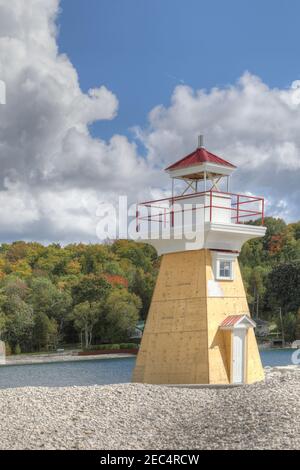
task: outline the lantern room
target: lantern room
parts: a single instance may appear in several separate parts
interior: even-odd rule
[[[171,192],[170,197],[141,203],[137,205],[136,216],[136,229],[141,240],[152,244],[160,254],[179,251],[204,248],[229,250],[239,252],[243,243],[252,238],[263,236],[265,232],[263,225],[264,219],[264,199],[260,197],[231,192],[231,176],[237,168],[234,164],[207,150],[204,146],[204,139],[201,134],[198,138],[198,146],[194,151],[167,167],[164,171],[171,177]],[[261,226],[246,223],[257,219],[261,220]],[[194,233],[198,234],[194,246],[189,241]]]
[[[233,164],[217,156],[205,149],[204,144],[204,136],[200,135],[198,138],[198,145],[197,149],[188,155],[166,168],[166,171],[174,181],[176,179],[184,181],[187,186],[186,190],[190,188],[197,192],[199,188],[199,183],[203,183],[203,190],[205,191],[209,189],[219,191],[219,184],[224,177],[226,180],[226,189],[229,193],[229,180],[231,175],[236,168]]]

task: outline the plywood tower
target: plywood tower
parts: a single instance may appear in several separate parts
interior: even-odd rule
[[[247,383],[263,380],[264,375],[254,333],[255,323],[250,317],[247,301],[238,263],[238,254],[245,240],[265,235],[265,227],[241,223],[244,219],[259,217],[263,223],[263,199],[229,193],[229,178],[235,167],[228,162],[207,151],[203,146],[203,141],[201,137],[196,151],[167,168],[173,182],[172,198],[140,204],[137,213],[137,227],[141,240],[152,244],[163,257],[133,376],[133,381],[156,384],[214,384]],[[178,196],[174,194],[174,179],[187,183],[188,190]],[[220,188],[220,181],[225,178],[227,183],[226,190]],[[204,191],[198,192],[198,184],[204,185]]]

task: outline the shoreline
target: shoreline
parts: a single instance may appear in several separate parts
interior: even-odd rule
[[[23,357],[15,356],[11,356],[7,357],[5,363],[1,364],[0,363],[0,367],[23,365],[47,364],[51,363],[72,362],[82,361],[99,360],[116,359],[132,357],[136,357],[136,355],[127,353],[109,354],[96,355],[82,356],[77,355],[73,353],[59,354],[53,354],[46,354],[22,356]]]
[[[88,355],[79,355],[80,350],[72,350],[62,353],[44,353],[15,355],[7,356],[5,361],[2,363],[0,360],[0,368],[3,367],[21,365],[28,365],[43,364],[67,362],[87,361],[94,360],[119,359],[132,357],[136,357],[136,354],[127,352],[121,353],[94,354]],[[273,351],[277,350],[292,349],[290,348],[258,348],[262,351]],[[284,366],[264,366],[273,368],[278,367],[294,367],[292,364]]]

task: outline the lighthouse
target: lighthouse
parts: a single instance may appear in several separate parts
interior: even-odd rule
[[[205,149],[203,136],[199,136],[197,148],[193,152],[172,164],[165,170],[171,178],[172,191],[169,197],[158,200],[138,203],[136,214],[136,228],[140,241],[150,243],[162,257],[161,264],[133,375],[133,382],[156,384],[239,384],[256,382],[265,379],[254,332],[255,324],[250,315],[238,261],[238,256],[242,246],[247,240],[264,236],[266,229],[264,225],[264,198],[231,192],[231,177],[237,169],[235,165]]]

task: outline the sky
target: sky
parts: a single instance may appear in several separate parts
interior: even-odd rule
[[[6,104],[0,107],[0,242],[22,239],[64,243],[97,241],[98,207],[103,203],[116,201],[118,196],[126,194],[130,202],[163,196],[170,190],[170,182],[162,169],[194,149],[200,132],[204,134],[207,148],[239,166],[232,183],[233,190],[265,196],[268,214],[291,221],[300,220],[300,132],[300,61],[298,52],[300,5],[299,0],[251,0],[162,0],[9,0],[0,0],[0,79],[6,83]]]
[[[114,132],[127,133],[133,125],[147,125],[147,114],[158,104],[168,105],[175,85],[186,84],[196,90],[227,86],[234,83],[246,70],[258,76],[271,87],[288,88],[292,81],[300,77],[299,48],[300,33],[299,29],[300,1],[266,0],[209,0],[88,0],[88,9],[83,0],[63,0],[61,4],[62,12],[59,19],[60,31],[58,42],[61,51],[67,53],[78,72],[81,86],[86,91],[100,81],[107,85],[118,97],[120,104],[118,116],[110,124],[102,123],[96,127],[102,137],[109,138]]]

